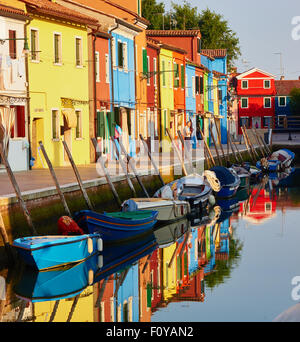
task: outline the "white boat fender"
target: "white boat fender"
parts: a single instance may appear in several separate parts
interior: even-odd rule
[[[89,254],[93,253],[94,248],[93,247],[93,240],[90,238],[87,239],[88,252]]]
[[[210,195],[208,199],[210,205],[213,206],[215,205],[216,201],[214,196],[212,195]]]
[[[103,241],[100,237],[98,240],[97,238],[97,249],[99,252],[103,251]]]
[[[103,255],[99,255],[98,258],[98,263],[97,264],[99,269],[101,269],[103,266]]]

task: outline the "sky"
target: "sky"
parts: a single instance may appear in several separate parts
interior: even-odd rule
[[[285,79],[298,79],[300,76],[300,0],[253,0],[249,1],[241,0],[186,0],[193,7],[197,7],[199,13],[203,10],[207,8],[219,14],[223,15],[224,19],[228,21],[229,27],[236,33],[240,40],[241,56],[237,61],[238,72],[242,72],[248,70],[253,67],[259,68],[274,75],[278,80],[283,72]],[[183,0],[156,0],[164,3],[166,12],[170,10],[172,1],[177,4],[182,4]]]

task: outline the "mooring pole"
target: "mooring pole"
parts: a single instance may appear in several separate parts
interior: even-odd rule
[[[211,160],[213,166],[217,165],[216,164],[214,159],[212,155],[208,145],[206,141],[205,137],[201,129],[199,127],[199,131],[201,135],[202,139],[204,143],[204,145],[206,148],[208,154]],[[208,159],[209,161],[209,158]]]
[[[180,161],[184,175],[186,176],[188,175],[187,171],[185,167],[184,161],[183,161],[179,151],[175,143],[172,135],[170,131],[169,132],[169,128],[166,128],[166,131],[171,141],[173,148],[177,155]]]
[[[212,137],[216,152],[220,167],[221,165],[222,167],[222,163],[218,149],[215,138],[213,134],[212,127],[212,121],[209,126],[210,132]]]
[[[142,139],[143,145],[153,166],[163,186],[165,185],[165,183],[157,166],[153,158],[152,157],[151,153],[148,148],[147,144],[142,135],[141,133],[140,136],[141,141]]]
[[[22,197],[20,189],[18,185],[15,177],[12,171],[8,161],[5,155],[4,156],[3,147],[1,143],[0,145],[0,151],[1,157],[3,161],[8,175],[15,192],[24,214],[27,222],[31,231],[33,235],[36,235],[37,233],[27,208],[25,202]]]
[[[121,206],[121,201],[116,190],[109,174],[102,157],[102,153],[100,153],[97,150],[97,141],[95,138],[91,138],[93,144],[95,149],[96,153],[98,152],[99,154],[99,156],[97,160],[98,161],[100,162],[100,165],[104,173],[104,175],[111,189],[114,196],[117,201],[119,206]]]
[[[63,193],[58,182],[56,175],[51,162],[49,158],[43,145],[42,141],[39,141],[39,143],[40,147],[45,159],[54,182],[58,193],[63,205],[66,212],[70,217],[72,216],[69,208],[66,201]]]
[[[63,145],[65,150],[67,154],[72,167],[76,177],[78,183],[82,194],[89,209],[93,211],[93,207],[90,201],[86,191],[84,187],[79,173],[75,163],[73,159],[72,155],[65,141],[63,141]]]

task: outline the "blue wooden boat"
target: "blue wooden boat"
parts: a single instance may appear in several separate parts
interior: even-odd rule
[[[19,254],[25,263],[39,270],[49,269],[72,263],[76,263],[84,260],[94,254],[102,251],[103,246],[103,242],[99,234],[84,234],[86,235],[74,236],[40,236],[26,237],[15,239],[12,245],[16,248]]]
[[[250,171],[249,171],[245,168],[241,166],[235,164],[230,167],[236,172],[239,177],[241,182],[239,187],[242,188],[249,187],[250,185],[250,179],[251,175]]]
[[[210,171],[213,171],[216,175],[217,179],[218,178],[221,185],[221,189],[220,191],[216,193],[216,196],[220,198],[228,198],[233,197],[236,193],[238,188],[239,188],[241,181],[239,177],[235,171],[231,168],[227,168],[222,166],[216,166],[210,169]]]
[[[258,168],[266,172],[278,172],[290,167],[295,157],[295,156],[294,152],[293,152],[288,149],[280,149],[280,150],[273,152],[270,157],[263,161],[258,161],[256,165]]]
[[[105,242],[118,240],[129,239],[137,235],[149,231],[156,224],[158,212],[156,211],[139,210],[135,211],[124,211],[109,213],[105,213],[101,214],[90,210],[84,210],[76,213],[75,212],[74,219],[79,226],[81,228],[86,232],[91,233],[99,233]]]
[[[36,302],[55,301],[74,297],[82,292],[86,288],[95,284],[110,275],[128,268],[139,259],[152,253],[158,246],[152,232],[139,239],[135,239],[128,243],[122,243],[107,247],[101,254],[95,254],[82,262],[68,267],[44,271],[41,272],[29,267],[24,268],[13,290],[16,295],[21,298],[34,303]]]

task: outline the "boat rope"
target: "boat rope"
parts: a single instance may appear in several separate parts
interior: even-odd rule
[[[210,185],[213,190],[213,191],[218,192],[221,190],[221,186],[220,182],[215,173],[215,172],[209,170],[205,170],[203,174],[205,178],[206,178]]]
[[[220,206],[215,206],[213,209],[215,213],[215,215],[210,224],[210,225],[214,225],[218,220],[220,217],[222,210]]]
[[[261,167],[264,169],[268,169],[269,165],[269,163],[267,159],[266,158],[262,158],[261,161]]]

